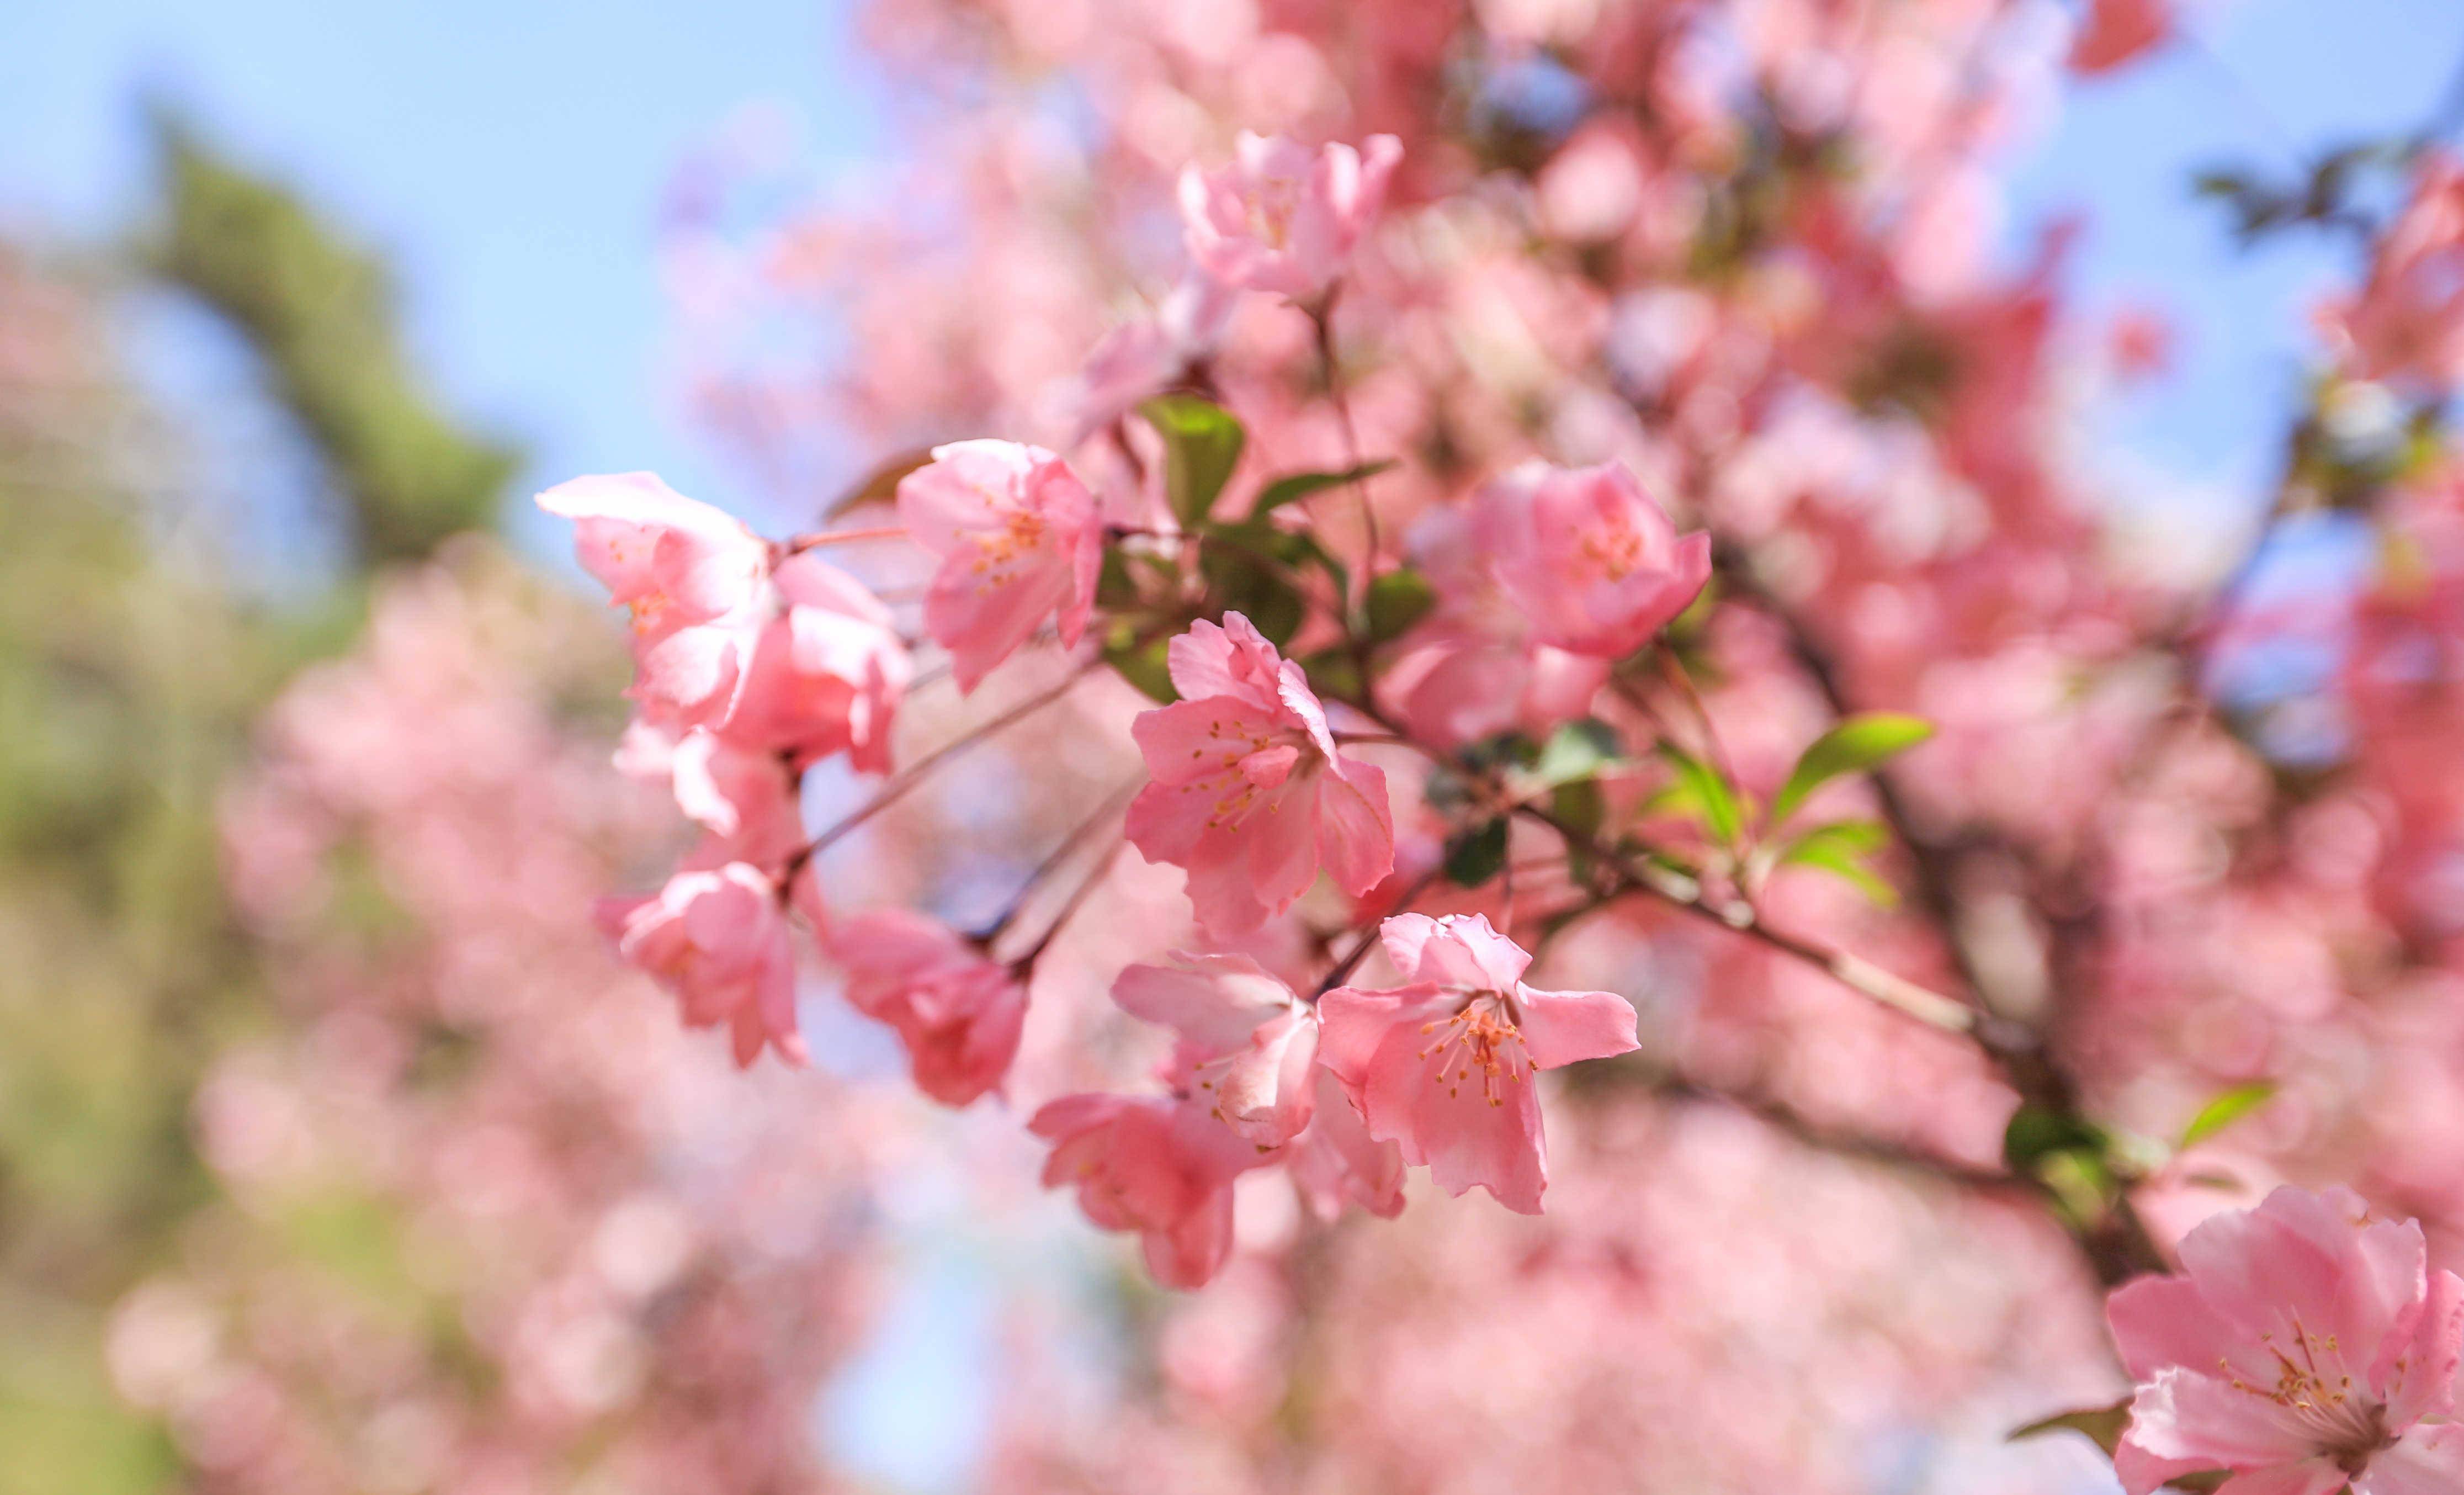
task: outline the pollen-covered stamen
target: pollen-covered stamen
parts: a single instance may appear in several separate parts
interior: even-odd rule
[[[1003,516],[1001,528],[979,532],[969,538],[980,553],[971,565],[973,573],[983,576],[998,567],[1006,567],[1021,556],[1041,549],[1049,526],[1045,517],[1025,508],[1010,507]],[[1007,572],[990,578],[994,585],[1006,584],[1012,578]]]
[[[1279,802],[1265,792],[1324,766],[1323,756],[1307,733],[1287,727],[1232,723],[1219,718],[1209,722],[1210,746],[1192,747],[1189,758],[1202,761],[1210,757],[1218,759],[1217,770],[1180,784],[1179,793],[1216,795],[1207,823],[1208,829],[1239,827],[1263,802],[1272,811]],[[1266,756],[1277,759],[1290,754],[1289,767],[1279,773],[1251,771],[1252,760]]]
[[[2334,1335],[2314,1335],[2295,1317],[2290,1351],[2272,1333],[2261,1338],[2278,1367],[2274,1383],[2252,1383],[2235,1373],[2228,1361],[2221,1366],[2233,1389],[2263,1398],[2293,1414],[2312,1434],[2320,1447],[2354,1467],[2391,1441],[2383,1406],[2365,1393],[2358,1393]]]
[[[1629,523],[1611,522],[1586,532],[1580,545],[1582,554],[1599,566],[1611,581],[1622,581],[1650,562],[1646,539],[1637,527]]]
[[[1438,1060],[1431,1072],[1432,1082],[1445,1088],[1450,1098],[1459,1097],[1462,1087],[1477,1070],[1482,1093],[1492,1107],[1503,1107],[1508,1087],[1528,1082],[1533,1069],[1516,1022],[1511,1000],[1500,992],[1475,992],[1466,1005],[1445,1020],[1423,1024],[1420,1033],[1433,1042],[1419,1051],[1420,1060]]]

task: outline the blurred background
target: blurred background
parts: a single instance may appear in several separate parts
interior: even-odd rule
[[[1152,1296],[1125,1284],[1110,1247],[1033,1190],[1034,1157],[1003,1117],[944,1117],[900,1093],[878,1039],[849,1029],[825,1079],[734,1075],[605,964],[580,911],[656,858],[657,809],[605,782],[624,669],[618,646],[529,494],[573,473],[645,469],[774,531],[795,525],[882,453],[834,428],[784,465],[710,395],[704,276],[676,226],[866,197],[933,121],[931,97],[860,17],[821,0],[714,4],[88,0],[0,7],[0,1493],[205,1489],[710,1489],[1083,1487],[1006,1462],[1021,1389],[1138,1378],[1142,1354],[1237,1360],[1245,1319],[1229,1308],[1156,1342]],[[2170,356],[2128,399],[2099,407],[2081,438],[2138,525],[2189,555],[2230,556],[2267,506],[2282,453],[2267,426],[2306,385],[2312,302],[2352,273],[2346,246],[2296,235],[2245,251],[2193,180],[2221,166],[2280,171],[2435,116],[2464,55],[2464,9],[2426,0],[2225,0],[2189,13],[2189,42],[2063,94],[2010,150],[1993,243],[2016,266],[2052,221],[2085,214],[2063,285],[2088,316],[2162,309]],[[2367,540],[2328,518],[2277,548],[2256,586],[2295,589],[2363,563]],[[1859,1489],[1944,1490],[1961,1466],[1859,1425]],[[2110,1489],[2093,1459],[2053,1453],[1993,1489]],[[1177,1487],[1236,1487],[1185,1454],[1148,1453]],[[1601,1487],[1683,1491],[1755,1487],[1705,1474]],[[320,1443],[284,1430],[318,1416],[349,1431]],[[1986,1413],[1946,1445],[1999,1446]]]

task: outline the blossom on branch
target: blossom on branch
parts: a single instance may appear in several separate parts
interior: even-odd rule
[[[654,897],[603,900],[597,912],[602,927],[617,940],[621,957],[649,974],[679,999],[687,1024],[693,1026],[729,1025],[737,1066],[748,1067],[766,1046],[798,1067],[809,1062],[795,1013],[793,950],[777,886],[769,874],[740,862],[712,869],[678,871]]]
[[[892,908],[867,912],[844,922],[829,934],[829,951],[847,971],[846,999],[859,1011],[892,1027],[907,1051],[916,1088],[943,1104],[962,1108],[1001,1085],[1017,1054],[1027,1002],[1027,990],[1015,970],[987,956],[973,943],[936,920],[911,910]]]
[[[1384,921],[1380,933],[1387,956],[1408,984],[1390,990],[1335,989],[1321,999],[1323,1061],[1365,1117],[1371,1136],[1397,1143],[1407,1163],[1429,1166],[1438,1184],[1458,1197],[1477,1184],[1518,1212],[1539,1214],[1548,1167],[1534,1071],[1637,1048],[1636,1014],[1625,999],[1611,993],[1542,991],[1522,983],[1531,956],[1479,915],[1428,916],[1406,912]]]
[[[1259,1159],[1255,1148],[1236,1137],[1200,1105],[1171,1098],[1083,1093],[1055,1100],[1040,1110],[1028,1124],[1031,1132],[1056,1144],[1042,1176],[1046,1187],[1073,1187],[1085,1215],[1101,1228],[1139,1233],[1149,1271],[1164,1286],[1186,1288],[1203,1286],[1221,1267],[1232,1244],[1234,1178]]]
[[[1322,297],[1342,274],[1353,250],[1382,208],[1388,183],[1402,152],[1399,141],[1389,135],[1372,136],[1361,150],[1338,142],[1313,150],[1287,139],[1244,132],[1238,139],[1233,162],[1211,173],[1191,165],[1179,178],[1178,194],[1188,253],[1202,270],[1224,284],[1311,302]]]
[[[1490,557],[1494,577],[1540,642],[1578,653],[1616,660],[1633,652],[1693,603],[1709,578],[1712,552],[1707,532],[1682,536],[1625,467],[1615,463],[1584,469],[1564,469],[1529,461],[1487,484],[1476,498],[1475,532]]]
[[[1174,1067],[1176,1080],[1212,1107],[1212,1113],[1237,1135],[1261,1148],[1274,1148],[1291,1140],[1309,1123],[1315,1101],[1316,1014],[1283,982],[1246,956],[1175,954],[1170,964],[1134,964],[1123,971],[1111,990],[1116,1003],[1132,1015],[1174,1029],[1179,1038]]]
[[[1091,608],[1102,555],[1103,532],[1097,502],[1059,456],[1042,448],[997,440],[971,440],[934,448],[932,462],[902,478],[896,491],[899,518],[916,542],[942,559],[925,601],[925,626],[931,637],[948,650],[960,690],[969,691],[1054,615],[1063,645],[1076,645]]]
[[[1394,861],[1394,831],[1384,775],[1376,767],[1338,755],[1323,707],[1299,668],[1284,658],[1243,615],[1230,611],[1221,627],[1200,619],[1168,647],[1169,676],[1183,700],[1141,715],[1132,727],[1152,780],[1132,803],[1125,822],[1129,839],[1148,860],[1182,867],[1199,923],[1218,936],[1246,933],[1290,906],[1324,868],[1342,891],[1357,895],[1388,875]]]
[[[2281,1187],[2254,1209],[2218,1214],[2182,1241],[2183,1275],[2144,1278],[2116,1290],[2107,1306],[2112,1331],[2137,1389],[2116,1466],[2128,1495],[2145,1495],[2178,1476],[2230,1469],[2230,1495],[2416,1495],[2464,1490],[2464,1425],[2454,1421],[2459,1347],[2464,1347],[2464,1279],[2428,1267],[2425,1237],[2418,1223],[2372,1219],[2360,1198],[2341,1189],[2321,1195]]]

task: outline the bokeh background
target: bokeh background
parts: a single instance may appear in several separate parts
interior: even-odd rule
[[[735,1419],[792,1429],[837,1483],[896,1491],[973,1489],[1023,1388],[1112,1374],[1143,1300],[1119,1290],[1108,1248],[1031,1189],[1032,1156],[999,1124],[850,1099],[886,1068],[878,1043],[851,1030],[827,1079],[735,1081],[648,1000],[613,1019],[583,910],[612,869],[643,867],[649,810],[587,789],[605,764],[569,745],[612,736],[621,662],[528,493],[576,473],[645,469],[774,528],[791,525],[879,454],[849,443],[783,482],[712,424],[694,390],[693,271],[665,231],[714,160],[778,193],[861,199],[919,123],[913,85],[862,46],[855,17],[818,0],[715,4],[87,0],[0,9],[0,1491],[27,1495],[213,1487],[206,1417],[243,1442],[264,1398],[180,1410],[231,1324],[165,1279],[211,1279],[263,1309],[247,1322],[293,1368],[330,1364],[337,1400],[407,1337],[448,1360],[475,1268],[434,1271],[420,1187],[507,1219],[554,1218],[574,1175],[631,1177],[581,1226],[611,1282],[667,1292],[699,1231],[752,1242],[760,1265],[682,1307],[648,1345],[609,1351],[591,1306],[531,1304],[547,1390],[722,1442]],[[2464,55],[2464,9],[2427,0],[2227,0],[2190,12],[2191,42],[2068,94],[2012,157],[1999,242],[2015,264],[2050,220],[2086,215],[2065,283],[2087,309],[2162,308],[2173,335],[2167,368],[2098,417],[2093,437],[2114,498],[2187,552],[2230,555],[2264,507],[2279,452],[2266,433],[2311,366],[2307,307],[2350,266],[2339,246],[2293,236],[2244,253],[2191,180],[2219,163],[2283,168],[2435,115]],[[335,1022],[336,994],[426,982],[415,1061],[461,1100],[457,1115],[302,1110],[283,1082],[377,1065],[404,1037]],[[806,1367],[810,1397],[775,1406],[710,1378],[653,1396],[664,1364],[725,1362],[752,1344]],[[2291,529],[2261,570],[2260,594],[2362,564],[2363,538],[2331,518]],[[410,1402],[363,1419],[403,1489],[422,1489],[436,1417]],[[493,824],[518,783],[577,850],[560,855]],[[307,861],[329,887],[315,929],[279,912]],[[551,1162],[532,1154],[545,1105],[588,1135]],[[2046,1488],[2109,1488],[2091,1458],[2057,1459]],[[805,1475],[744,1466],[726,1489],[803,1488]],[[555,1252],[507,1226],[507,1279]],[[353,850],[341,824],[390,827],[395,852]],[[266,715],[306,674],[326,711]],[[485,934],[444,943],[411,930],[459,920]],[[234,867],[227,831],[236,816],[260,854]],[[514,1373],[472,1350],[474,1381]],[[603,1124],[647,1087],[658,1104]],[[391,568],[442,558],[418,583]]]

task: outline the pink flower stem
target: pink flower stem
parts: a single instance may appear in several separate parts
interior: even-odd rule
[[[1002,912],[970,938],[980,947],[990,947],[1015,921],[1039,888],[1104,824],[1119,813],[1142,784],[1143,779],[1130,781],[1109,794],[1032,869]]]
[[[1064,696],[1088,673],[1091,666],[1084,664],[1074,667],[1068,676],[922,758],[892,777],[872,799],[814,838],[788,860],[780,876],[782,883],[793,878],[804,864],[909,794],[935,769]]]
[[[1022,980],[1030,975],[1041,956],[1096,887],[1106,879],[1122,847],[1126,845],[1126,838],[1115,838],[1063,904],[1035,943],[1009,965]]]
[[[796,535],[783,542],[782,548],[789,555],[831,545],[907,539],[908,533],[904,526],[885,526],[846,530],[812,532]]]

